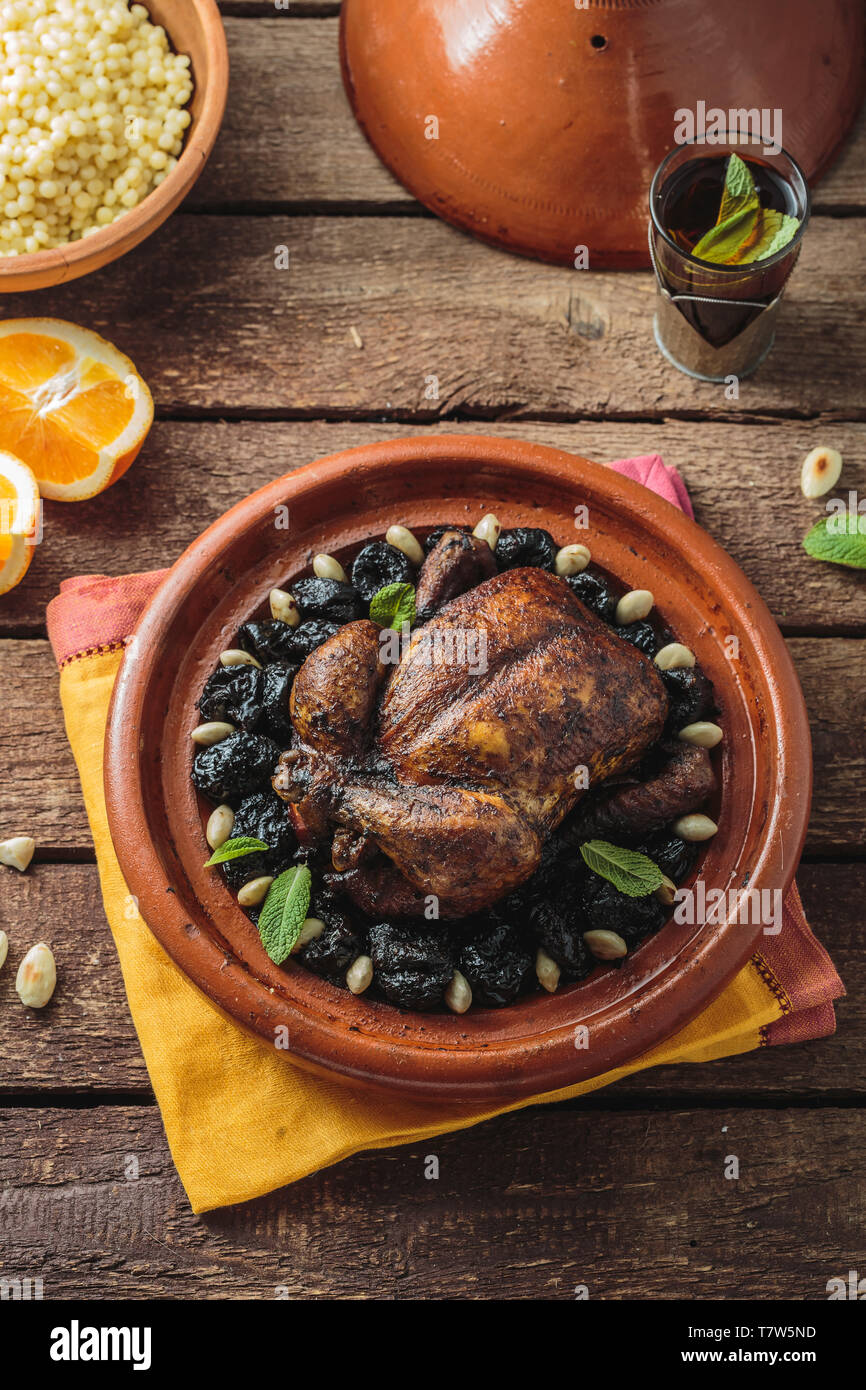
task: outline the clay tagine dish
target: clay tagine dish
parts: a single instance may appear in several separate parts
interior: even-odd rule
[[[794,875],[808,819],[811,766],[807,716],[787,649],[763,602],[729,557],[693,521],[646,489],[586,459],[515,440],[444,436],[391,441],[346,451],[278,479],[229,511],[178,560],[146,610],[118,676],[107,731],[105,773],[110,828],[124,876],[151,930],[192,981],[233,1018],[268,1041],[287,1027],[293,1063],[408,1096],[460,1103],[494,1103],[557,1089],[617,1067],[674,1033],[708,1004],[753,953],[763,928],[732,907],[710,925],[703,916],[671,914],[650,883],[635,897],[613,885],[582,853],[586,842],[628,844],[668,876],[667,888],[693,883],[731,903],[740,889],[785,891]],[[264,925],[280,881],[296,889],[313,878],[303,942],[280,946],[288,918]],[[588,916],[568,942],[545,894],[566,875]],[[471,673],[450,637],[484,634],[484,660]],[[389,668],[382,634],[407,641]],[[214,866],[205,861],[231,843],[243,854]],[[430,889],[441,913],[426,916]]]

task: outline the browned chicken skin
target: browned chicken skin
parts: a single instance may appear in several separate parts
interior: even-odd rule
[[[420,911],[430,894],[438,900],[438,916],[459,918],[487,906],[527,879],[537,866],[543,842],[589,787],[635,765],[661,734],[669,703],[653,663],[588,611],[563,580],[540,569],[518,569],[494,576],[448,603],[414,634],[399,664],[385,669],[380,660],[380,631],[367,620],[345,625],[306,660],[294,683],[290,704],[297,745],[284,755],[274,785],[318,841],[336,833],[333,857],[369,909],[382,910],[393,892],[406,911]],[[375,847],[392,863],[364,866],[366,847]]]

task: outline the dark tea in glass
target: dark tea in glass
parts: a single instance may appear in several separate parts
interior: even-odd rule
[[[809,208],[807,185],[798,165],[783,151],[767,157],[757,142],[733,140],[719,146],[683,145],[670,154],[657,171],[650,191],[651,247],[659,288],[655,333],[660,350],[681,370],[705,380],[722,381],[732,375],[742,377],[755,370],[770,349],[774,336],[780,296],[797,259]],[[724,227],[714,226],[720,218],[731,154],[744,162],[760,207],[753,242],[758,243],[761,222],[787,225],[789,239],[774,252],[770,234],[765,241],[770,253],[758,259],[724,263],[707,260],[700,254],[710,230],[724,234]],[[762,248],[745,240],[738,252],[736,235],[728,248],[733,255],[756,255]]]

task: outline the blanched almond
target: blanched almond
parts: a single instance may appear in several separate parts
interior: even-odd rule
[[[582,572],[591,561],[591,553],[588,547],[582,544],[570,544],[560,549],[557,553],[555,559],[555,572],[559,575],[564,577]]]
[[[627,945],[623,938],[616,932],[598,929],[584,933],[583,940],[594,957],[599,960],[606,961],[623,958],[627,955]]]
[[[645,619],[652,610],[654,602],[654,596],[650,590],[632,590],[622,596],[617,605],[615,616],[615,621],[618,626],[624,626]]]
[[[451,980],[445,991],[444,997],[447,1007],[456,1014],[464,1014],[472,1004],[472,992],[469,983],[459,970],[455,970]]]
[[[16,990],[22,1003],[27,1007],[42,1008],[47,1004],[53,995],[56,984],[56,966],[53,954],[49,946],[44,943],[36,943],[26,954],[19,966],[16,978]]]
[[[801,490],[806,498],[816,498],[824,495],[836,485],[841,473],[843,460],[841,454],[835,449],[828,447],[819,447],[812,450],[804,460],[801,473]]]
[[[349,968],[346,975],[346,985],[353,994],[360,995],[371,985],[373,977],[373,966],[372,959],[366,955],[360,955]]]
[[[237,666],[248,665],[262,670],[261,664],[256,658],[249,653],[241,649],[227,649],[221,653],[219,659],[222,666],[227,668]]]
[[[716,747],[723,740],[723,730],[715,723],[708,721],[698,721],[681,728],[678,734],[679,739],[690,744],[708,749]]]
[[[681,643],[675,642],[662,647],[655,655],[654,662],[660,670],[667,670],[689,668],[693,668],[697,662],[694,653]]]
[[[18,836],[0,842],[0,863],[17,869],[22,872],[26,870],[32,860],[36,845],[33,838],[25,836]]]
[[[675,903],[676,885],[667,875],[662,875],[662,885],[656,890],[654,895],[658,901],[668,908]]]
[[[274,880],[272,876],[264,875],[253,879],[244,884],[238,892],[237,897],[238,904],[243,907],[257,906],[264,901]]]
[[[326,925],[323,920],[311,917],[304,920],[296,942],[292,949],[293,954],[297,953],[313,940],[318,938],[324,932]]]
[[[389,527],[385,535],[386,542],[406,555],[409,560],[416,566],[420,566],[424,560],[424,552],[417,539],[409,529],[401,525],[394,525]]]
[[[300,622],[300,611],[294,598],[290,592],[279,588],[273,588],[269,595],[269,604],[272,618],[277,621],[281,621],[293,627],[297,626]]]
[[[473,531],[473,536],[487,542],[491,550],[495,550],[501,530],[501,524],[494,514],[488,513],[478,522]]]
[[[233,724],[222,721],[210,721],[195,728],[190,735],[193,742],[202,747],[210,747],[224,740],[236,731]]]
[[[206,830],[206,837],[208,844],[212,850],[217,850],[231,837],[234,826],[235,817],[233,809],[227,804],[221,804],[215,808],[208,820]]]
[[[674,834],[684,841],[695,843],[699,843],[714,837],[719,827],[707,816],[701,813],[692,813],[683,816],[674,822],[672,827]]]
[[[539,983],[547,992],[552,993],[556,991],[559,984],[561,972],[559,965],[545,952],[543,948],[539,948],[536,955],[535,968],[537,978]]]
[[[344,583],[348,583],[348,577],[343,567],[335,557],[325,554],[318,554],[313,558],[312,567],[315,575],[319,578],[329,580],[334,580]]]

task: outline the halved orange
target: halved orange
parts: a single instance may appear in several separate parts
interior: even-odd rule
[[[0,595],[4,594],[20,582],[29,566],[33,550],[40,538],[41,516],[41,503],[36,479],[31,470],[19,459],[8,453],[0,452]]]
[[[129,358],[96,333],[57,319],[19,319],[0,321],[0,447],[15,454],[34,471],[42,497],[70,501],[92,497],[116,481],[134,460],[153,422],[153,404],[150,391]]]

